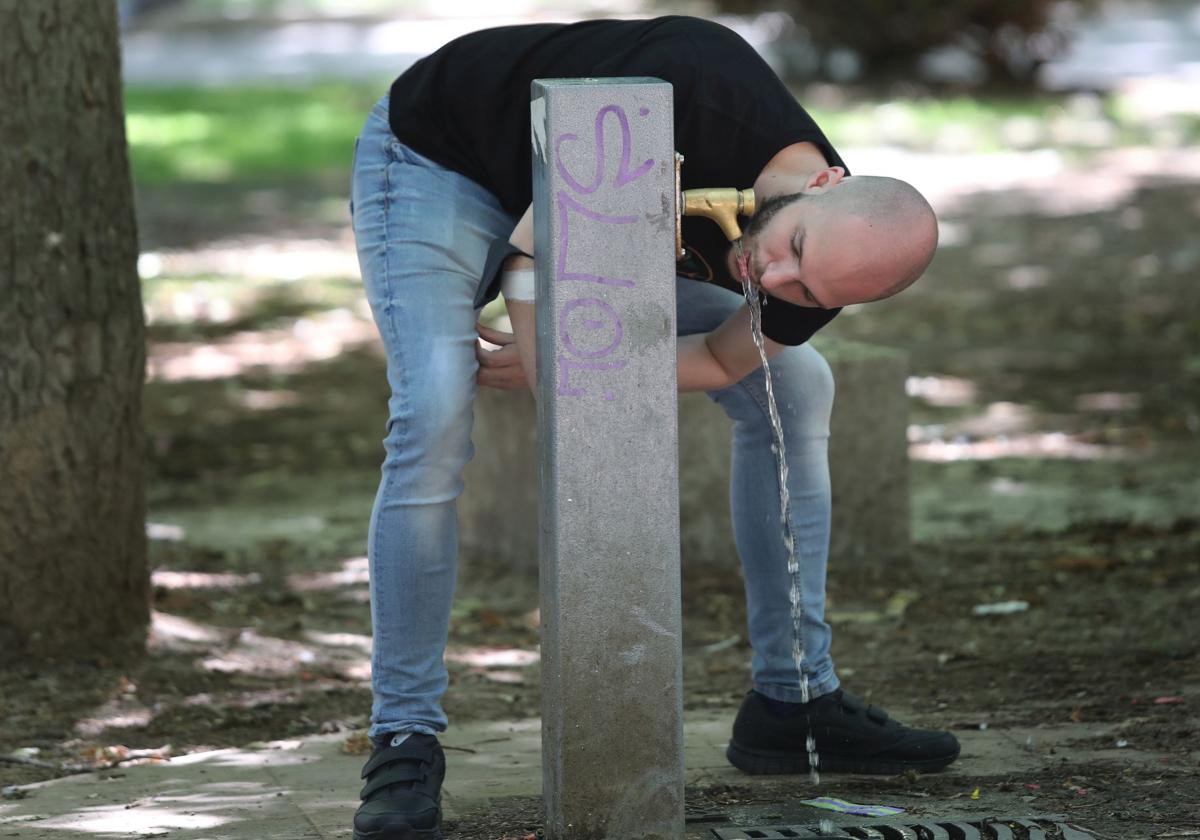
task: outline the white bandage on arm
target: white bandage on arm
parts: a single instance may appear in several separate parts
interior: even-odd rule
[[[531,302],[536,299],[535,272],[531,267],[502,271],[501,280],[501,292],[506,300],[513,301]]]

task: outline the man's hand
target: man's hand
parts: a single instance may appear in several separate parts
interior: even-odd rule
[[[476,383],[481,386],[507,390],[525,390],[529,388],[513,333],[492,329],[477,321],[476,329],[481,339],[499,348],[495,350],[485,349],[481,343],[476,343],[475,353],[479,366]]]

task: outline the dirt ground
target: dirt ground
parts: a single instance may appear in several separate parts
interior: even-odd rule
[[[842,315],[831,328],[836,335],[904,347],[912,354],[915,542],[909,565],[830,570],[829,598],[836,661],[844,684],[907,720],[959,730],[1103,721],[1115,726],[1105,744],[1112,760],[1081,763],[1050,753],[1035,777],[970,777],[971,785],[1019,791],[1042,813],[1069,813],[1104,837],[1200,837],[1200,715],[1200,446],[1200,243],[1200,188],[1152,183],[1104,210],[1074,215],[1047,213],[1012,195],[979,196],[942,215],[950,236],[928,278],[900,299]],[[0,752],[33,763],[0,762],[0,785],[18,785],[124,759],[138,749],[177,754],[317,732],[361,733],[370,707],[365,529],[378,466],[386,395],[381,357],[370,342],[293,367],[252,366],[220,378],[151,381],[146,391],[155,621],[146,653],[126,661],[98,659],[32,663],[4,673],[0,685]],[[538,710],[536,580],[511,575],[484,556],[465,556],[451,629],[447,710],[452,721],[536,716]],[[684,562],[686,707],[735,710],[748,685],[748,646],[738,565],[694,566]],[[331,297],[301,305],[275,294],[223,324],[154,323],[151,356],[257,335],[262,341],[308,341],[296,324],[320,325],[331,310],[361,325],[353,284],[334,282]],[[513,801],[494,814],[490,826],[460,825],[458,837],[496,837],[537,828],[537,803]],[[770,801],[770,789],[718,787],[688,791],[692,809]],[[932,776],[878,781],[873,788],[919,789],[934,801],[971,792]],[[229,214],[191,219],[189,238],[216,237]],[[1010,615],[976,616],[974,605],[1023,600],[1029,608]],[[159,212],[143,230],[171,230],[167,196],[142,197]],[[1122,749],[1162,752],[1161,765],[1129,765]]]

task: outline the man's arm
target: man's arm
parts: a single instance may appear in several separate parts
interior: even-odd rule
[[[760,366],[761,361],[751,333],[749,308],[743,305],[720,326],[708,333],[679,337],[677,348],[677,376],[679,391],[717,390],[730,386]],[[534,302],[506,301],[506,306],[513,329],[516,349],[528,388],[536,381],[536,323]],[[480,351],[481,371],[479,384],[511,387],[512,378],[505,369],[513,366],[512,347],[510,343],[495,351]],[[533,219],[531,206],[517,223],[509,240],[527,253],[533,253]],[[521,255],[515,255],[506,261],[504,270],[533,268],[533,261]],[[769,360],[786,347],[764,336],[764,348]]]
[[[536,383],[536,338],[535,305],[533,301],[506,300],[505,304],[511,323],[522,367],[531,391]],[[531,204],[520,219],[509,238],[510,242],[530,254],[534,253],[533,208]],[[534,261],[522,255],[515,255],[507,259],[502,270],[533,269]]]
[[[495,350],[486,349],[476,341],[475,352],[479,367],[476,379],[478,386],[508,390],[534,390],[533,385],[536,381],[536,348],[535,305],[533,301],[510,300],[506,295],[505,303],[513,333],[492,329],[480,323],[475,324],[477,332],[484,341],[497,346]],[[510,242],[527,253],[533,254],[533,221],[531,204],[518,222],[509,238]],[[514,255],[506,260],[500,271],[532,269],[534,264],[532,260],[522,255]]]
[[[678,383],[680,391],[717,390],[731,386],[762,365],[752,334],[749,306],[743,305],[715,329],[707,333],[681,337],[678,341]],[[764,350],[769,360],[787,347],[764,336]]]

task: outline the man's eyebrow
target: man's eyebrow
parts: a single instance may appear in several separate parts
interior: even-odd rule
[[[797,259],[797,269],[799,270],[803,257],[803,244],[804,236],[798,231],[793,237],[791,244],[793,251]],[[824,309],[827,308],[815,296],[803,281],[797,280],[798,283],[809,299],[819,307]]]

